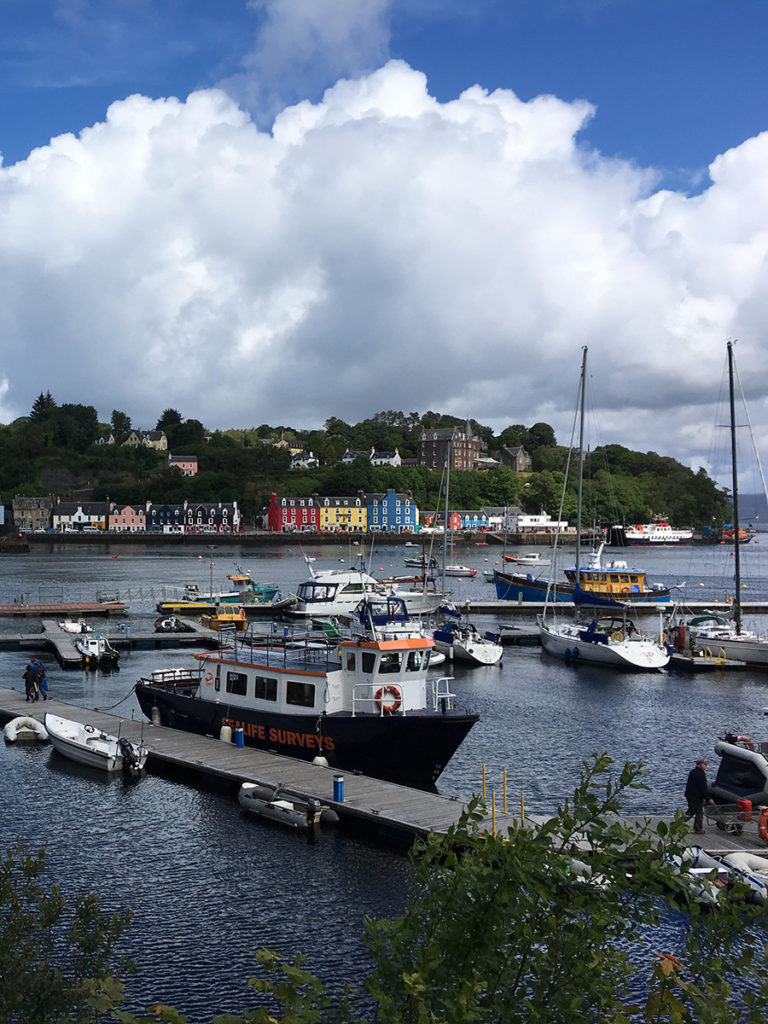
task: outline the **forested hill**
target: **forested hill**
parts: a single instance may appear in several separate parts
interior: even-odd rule
[[[164,430],[168,444],[167,452],[122,445],[133,429],[129,415],[114,410],[109,424],[101,423],[93,406],[60,404],[48,393],[39,395],[29,415],[0,428],[0,494],[7,505],[15,495],[54,495],[60,499],[111,500],[121,503],[238,500],[248,524],[263,510],[273,492],[290,497],[344,495],[387,490],[410,491],[423,513],[441,508],[441,474],[423,466],[375,467],[362,455],[349,465],[340,462],[346,451],[398,451],[403,459],[415,458],[422,430],[465,425],[465,421],[430,411],[422,415],[386,411],[354,425],[332,417],[320,431],[264,424],[257,428],[208,431],[202,423],[167,408],[155,423],[140,425],[143,430]],[[702,470],[695,472],[671,458],[610,445],[589,453],[584,466],[584,521],[597,526],[648,521],[655,516],[666,516],[674,525],[701,528],[731,519],[729,498]],[[490,428],[470,419],[471,431],[485,442],[488,456],[495,457],[502,448],[522,446],[532,458],[531,472],[518,474],[501,464],[486,471],[452,472],[450,502],[453,509],[472,509],[487,506],[520,506],[525,512],[558,515],[567,456],[549,424],[510,425],[497,435]],[[197,455],[199,472],[188,478],[168,466],[168,453]],[[312,452],[320,464],[314,469],[290,470],[291,450]],[[576,481],[571,479],[563,511],[564,519],[575,519]]]

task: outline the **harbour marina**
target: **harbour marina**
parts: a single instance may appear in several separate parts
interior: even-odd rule
[[[129,1004],[139,1010],[147,993],[181,1007],[195,1019],[249,1004],[244,979],[253,974],[253,950],[259,946],[309,953],[309,967],[325,978],[336,978],[340,959],[352,979],[366,974],[366,955],[361,943],[362,917],[397,915],[403,907],[407,868],[392,846],[345,824],[306,838],[246,816],[237,803],[235,787],[192,772],[180,761],[159,773],[152,769],[140,781],[106,780],[63,762],[45,747],[0,746],[4,777],[4,836],[8,844],[21,835],[36,843],[49,842],[50,876],[70,891],[101,892],[108,908],[133,907],[130,948],[141,966],[128,983]],[[502,807],[503,772],[507,779],[508,813],[519,817],[522,794],[527,816],[547,815],[571,793],[581,765],[596,750],[606,749],[616,761],[643,760],[649,770],[650,791],[633,794],[625,809],[628,816],[668,815],[684,807],[682,792],[688,767],[702,754],[714,756],[713,745],[725,726],[758,737],[765,721],[765,675],[757,672],[683,674],[672,667],[660,673],[618,676],[607,669],[568,666],[550,659],[537,646],[506,647],[501,665],[466,668],[456,662],[450,669],[458,702],[481,716],[437,781],[437,794],[455,810],[482,789],[482,766],[486,765],[487,801]],[[24,580],[7,580],[10,593],[65,579],[73,597],[95,592],[108,572],[128,605],[131,636],[152,635],[157,601],[146,581],[187,581],[196,551],[160,556],[157,548],[114,559],[97,549],[87,558],[81,545],[39,557],[37,544],[24,560]],[[70,706],[121,716],[138,740],[152,732],[131,691],[136,680],[160,668],[174,669],[193,660],[185,648],[145,649],[125,646],[116,673],[65,671],[48,662],[51,697]],[[641,560],[652,578],[687,583],[704,601],[722,592],[716,586],[729,563],[726,551],[696,548],[696,557],[712,556],[723,563],[712,571],[703,559],[690,568],[690,551],[649,551]],[[286,591],[299,581],[300,554],[282,547],[249,564],[255,578],[274,579]],[[765,593],[761,563],[768,545],[753,546],[745,557],[750,597]],[[19,689],[27,651],[3,652],[4,686]],[[367,805],[363,778],[344,772],[345,806]],[[456,598],[482,598],[488,585],[477,579],[461,582]],[[348,556],[345,548],[306,549],[323,565]],[[85,859],[71,821],[100,838]],[[706,822],[708,849],[725,849],[731,838]],[[373,571],[392,572],[398,553],[382,551]],[[241,756],[235,745],[208,740],[221,759]],[[313,878],[312,893],[286,882],[286,875]],[[495,628],[501,620],[493,612],[477,614],[482,628]],[[334,769],[325,769],[325,796],[332,801]],[[666,926],[670,949],[678,926],[671,917]],[[187,968],[184,953],[192,947],[202,954]],[[289,782],[273,770],[262,777],[265,782]],[[18,631],[15,620],[0,620],[0,631]],[[181,745],[194,738],[176,730],[172,735]],[[518,613],[510,622],[525,629],[527,616]],[[170,974],[166,968],[168,954],[179,966]],[[401,808],[379,806],[397,819]],[[293,785],[291,791],[312,793],[312,788]],[[296,761],[300,772],[314,766]]]

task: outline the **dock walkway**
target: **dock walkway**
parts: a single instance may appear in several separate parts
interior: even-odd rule
[[[0,717],[5,721],[20,715],[32,714],[40,720],[47,711],[144,744],[149,751],[147,770],[161,774],[167,773],[189,783],[215,781],[236,793],[242,783],[247,781],[270,787],[280,787],[281,791],[301,799],[312,797],[336,811],[342,824],[360,829],[381,839],[407,843],[432,831],[444,831],[458,822],[467,805],[456,799],[322,766],[249,747],[239,748],[234,744],[141,721],[123,719],[115,715],[58,701],[54,697],[30,706],[21,690],[0,688]],[[333,801],[334,776],[344,775],[344,802]],[[496,830],[506,830],[514,816],[496,813]],[[485,827],[490,829],[490,815]]]
[[[73,705],[51,697],[45,702],[27,703],[22,689],[0,688],[0,719],[5,722],[19,715],[32,715],[41,721],[46,710],[145,745],[149,752],[147,769],[158,774],[168,774],[188,784],[216,783],[235,795],[243,781],[278,788],[285,794],[305,800],[311,796],[337,812],[341,823],[381,840],[408,845],[414,838],[444,831],[457,824],[467,805],[455,797],[448,797],[268,752],[153,724],[144,720],[125,719],[104,711]],[[713,856],[743,851],[768,854],[768,847],[754,828],[739,835],[722,831],[705,819],[705,836],[691,834],[685,840],[688,846],[700,846]],[[503,834],[519,816],[498,810],[492,820],[490,810],[479,828]],[[647,815],[622,818],[626,824],[658,826],[659,822],[671,823],[674,815]],[[344,777],[344,801],[334,801],[334,778],[340,774]],[[550,816],[526,813],[525,820],[533,825],[543,823]]]

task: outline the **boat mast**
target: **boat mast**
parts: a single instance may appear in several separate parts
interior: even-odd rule
[[[446,567],[448,559],[448,544],[449,530],[448,526],[449,506],[449,486],[450,472],[451,450],[451,442],[449,438],[447,448],[446,470],[445,485],[445,507],[444,530],[443,558],[442,577],[442,587],[443,597],[446,593]]]
[[[581,530],[582,526],[582,497],[583,475],[583,452],[585,408],[586,367],[588,347],[583,345],[583,354],[580,387],[580,416],[579,439],[578,470],[577,511],[576,546],[576,585],[580,587]]]
[[[727,341],[728,358],[731,441],[732,476],[733,508],[734,554],[735,561],[734,566],[735,593],[734,604],[735,622],[737,635],[741,633],[741,609],[740,592],[741,588],[739,523],[737,455],[734,380],[733,341]]]

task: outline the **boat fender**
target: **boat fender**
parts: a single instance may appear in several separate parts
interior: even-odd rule
[[[227,725],[222,725],[220,729],[219,738],[221,742],[232,744],[232,730],[231,726]]]
[[[617,643],[621,643],[624,639],[624,635],[621,631],[617,630],[611,634],[611,640]]]
[[[760,818],[758,824],[758,831],[761,838],[766,842],[768,842],[768,807],[763,807],[761,811]]]
[[[388,686],[381,687],[376,691],[374,699],[379,708],[386,713],[392,713],[399,709],[401,705],[401,699],[398,691],[394,686]]]
[[[574,659],[578,658],[580,653],[578,647],[575,647],[573,650],[572,655]]]

